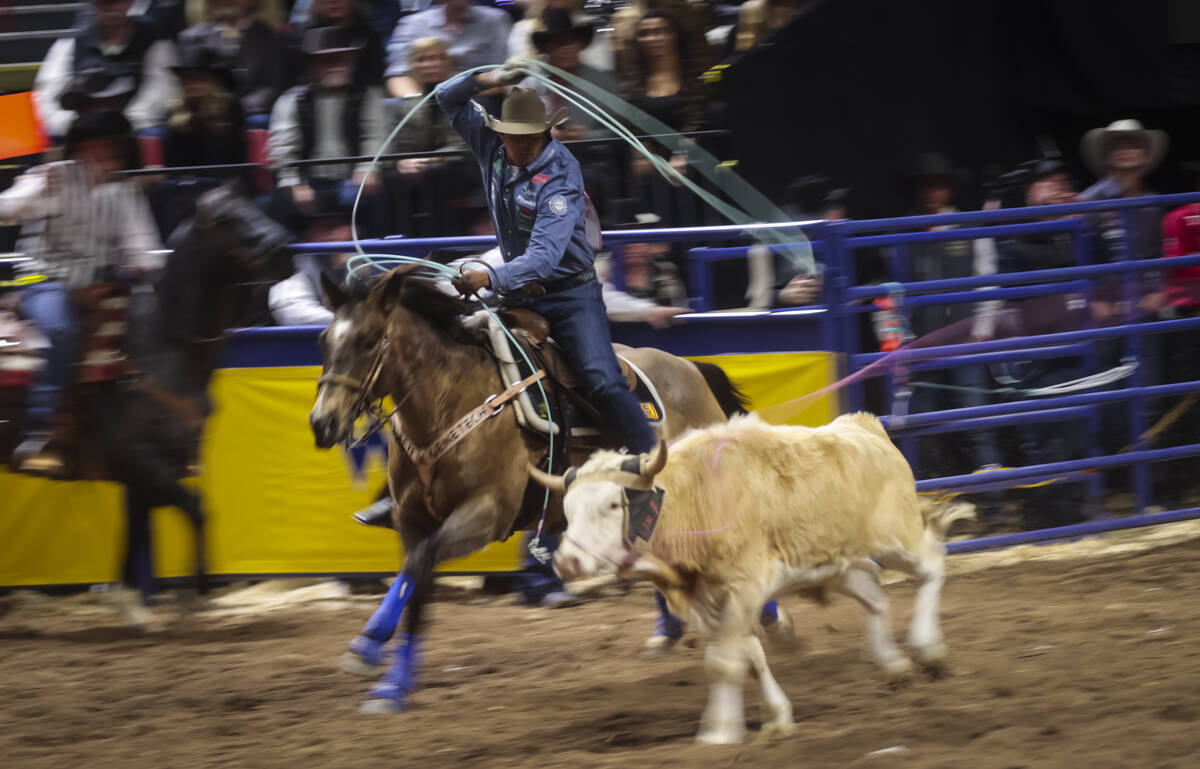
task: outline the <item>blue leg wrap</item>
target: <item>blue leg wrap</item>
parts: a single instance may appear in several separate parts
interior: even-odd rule
[[[401,633],[398,637],[399,642],[391,666],[381,679],[370,691],[368,697],[387,699],[402,705],[415,687],[417,668],[419,664],[420,638]]]
[[[655,628],[655,635],[663,636],[673,639],[678,639],[682,637],[684,630],[684,624],[681,620],[670,613],[665,598],[659,591],[655,590],[655,599],[659,612]]]
[[[411,593],[411,581],[401,573],[392,584],[379,607],[366,624],[362,633],[349,644],[350,651],[362,658],[364,662],[374,666],[384,665],[383,647],[394,634]]]
[[[772,600],[763,605],[760,621],[763,626],[768,626],[777,622],[779,618],[777,601]]]
[[[389,640],[393,635],[412,592],[411,587],[411,580],[403,574],[399,574],[392,584],[379,607],[366,624],[361,636],[376,641],[381,645]]]

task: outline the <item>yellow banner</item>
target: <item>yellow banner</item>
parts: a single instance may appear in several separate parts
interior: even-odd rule
[[[208,550],[211,572],[217,574],[294,574],[397,571],[403,557],[397,537],[386,531],[352,524],[348,514],[370,503],[384,482],[384,443],[378,436],[360,450],[317,450],[307,423],[320,367],[219,369],[211,387],[216,409],[203,447],[204,473],[197,483],[209,514]],[[119,486],[109,483],[48,481],[0,472],[0,585],[38,585],[106,582],[118,579],[118,557],[124,547],[123,494]],[[722,366],[759,408],[788,400],[828,384],[833,373],[832,357],[824,353],[784,353],[704,357]],[[181,512],[165,508],[156,512],[153,523],[158,576],[181,576],[190,572],[191,532]],[[519,535],[461,560],[445,563],[440,570],[456,572],[500,572],[517,570],[524,556]],[[823,424],[837,415],[832,401],[823,398],[790,421],[800,424]]]

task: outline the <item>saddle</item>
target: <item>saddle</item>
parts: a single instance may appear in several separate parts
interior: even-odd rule
[[[549,337],[549,322],[530,310],[516,309],[501,312],[499,317],[518,343],[514,345],[490,317],[486,318],[488,335],[504,381],[520,381],[531,373],[526,357],[538,368],[546,370],[547,376],[543,383],[551,402],[545,403],[538,388],[531,388],[517,399],[517,420],[525,429],[542,434],[552,434],[561,439],[560,447],[569,439],[573,443],[599,448],[605,443],[604,419],[599,410],[587,397],[582,382],[562,352]],[[618,352],[617,359],[628,387],[635,394],[648,421],[656,427],[665,418],[662,401],[647,376]]]

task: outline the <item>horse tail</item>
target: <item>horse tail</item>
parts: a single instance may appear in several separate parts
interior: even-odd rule
[[[725,371],[715,364],[706,362],[694,362],[693,363],[699,371],[721,408],[724,414],[728,417],[747,414],[748,398],[731,380]]]

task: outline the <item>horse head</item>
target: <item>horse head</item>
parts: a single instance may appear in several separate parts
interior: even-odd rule
[[[355,422],[375,403],[388,394],[399,398],[412,377],[433,376],[431,357],[471,338],[462,325],[459,317],[472,311],[471,305],[438,289],[428,275],[410,265],[395,269],[368,282],[353,277],[348,286],[336,283],[323,274],[321,280],[328,305],[334,309],[334,318],[318,338],[323,353],[323,368],[309,421],[318,447],[327,448],[351,438]]]
[[[204,243],[206,250],[228,255],[237,279],[274,282],[288,277],[292,273],[291,253],[287,246],[293,239],[290,233],[236,192],[230,184],[205,192],[198,200],[191,235]]]

